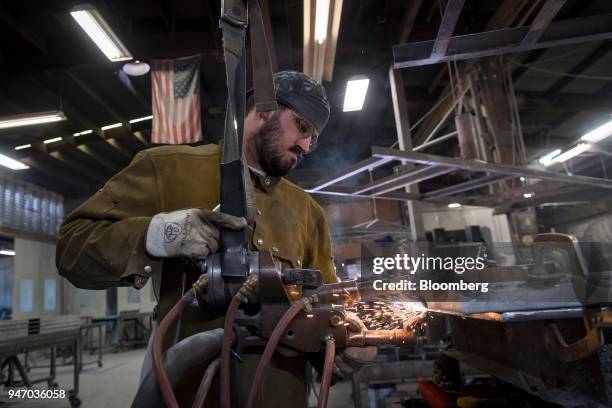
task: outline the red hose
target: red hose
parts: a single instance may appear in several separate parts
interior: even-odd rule
[[[329,336],[326,340],[326,352],[325,356],[323,373],[321,382],[319,395],[317,408],[326,408],[328,400],[333,370],[333,366],[335,355],[335,341],[333,337]]]
[[[193,403],[192,408],[199,408],[203,407],[204,402],[213,379],[215,375],[218,370],[220,364],[218,359],[216,359],[208,366],[205,372],[200,384]]]
[[[167,314],[161,322],[154,335],[153,348],[153,366],[158,384],[164,401],[167,408],[179,408],[178,404],[169,379],[163,364],[163,342],[165,335],[169,328],[189,302],[188,296],[183,296],[173,307]]]
[[[221,404],[222,408],[230,408],[231,404],[230,389],[230,368],[231,356],[230,352],[233,339],[233,326],[236,314],[241,302],[240,297],[235,296],[229,305],[224,323],[224,334],[222,343],[221,358]]]
[[[299,312],[305,308],[306,303],[310,301],[303,298],[294,303],[285,313],[273,331],[267,343],[259,363],[251,386],[247,408],[254,408],[256,407],[260,389],[262,387],[266,373],[266,369],[279,342],[287,327],[292,320]]]

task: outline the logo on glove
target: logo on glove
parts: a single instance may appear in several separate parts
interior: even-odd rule
[[[165,242],[172,242],[176,240],[176,239],[182,231],[182,227],[177,223],[166,223],[164,230],[164,238]]]

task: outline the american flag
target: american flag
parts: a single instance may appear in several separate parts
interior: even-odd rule
[[[153,60],[151,81],[152,87],[152,100],[153,126],[151,138],[152,143],[171,144],[179,144],[192,143],[202,140],[200,89],[199,77],[200,69],[200,55],[170,60]]]

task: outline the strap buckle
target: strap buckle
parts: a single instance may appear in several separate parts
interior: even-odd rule
[[[222,0],[221,7],[221,19],[235,26],[246,28],[248,24],[248,15],[244,0]]]

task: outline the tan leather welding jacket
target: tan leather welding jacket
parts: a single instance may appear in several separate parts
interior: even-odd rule
[[[219,202],[220,160],[218,145],[206,145],[196,147],[182,146],[157,147],[138,153],[130,165],[110,179],[97,193],[70,214],[60,228],[56,260],[59,272],[78,287],[88,289],[103,289],[114,286],[131,285],[140,289],[153,276],[159,301],[157,316],[160,321],[179,298],[181,271],[187,271],[187,287],[198,277],[198,271],[189,268],[183,259],[154,259],[145,252],[145,238],[150,218],[158,213],[196,207],[212,210]],[[326,283],[336,281],[332,259],[328,227],[323,210],[308,194],[284,178],[257,176],[253,180],[256,192],[257,213],[250,245],[253,250],[271,251],[275,259],[287,267],[320,269]],[[287,357],[275,355],[262,394],[262,406],[306,406],[305,365],[304,356]],[[223,326],[225,308],[210,308],[204,312],[189,307],[183,315],[181,337]],[[188,407],[203,373],[203,367],[198,367],[186,373],[177,388],[180,405]],[[258,356],[252,355],[245,358],[241,371],[243,395],[242,399],[246,398]],[[210,399],[205,406],[216,406],[218,401],[218,385],[214,384],[208,395]],[[168,338],[166,348],[172,339]]]

